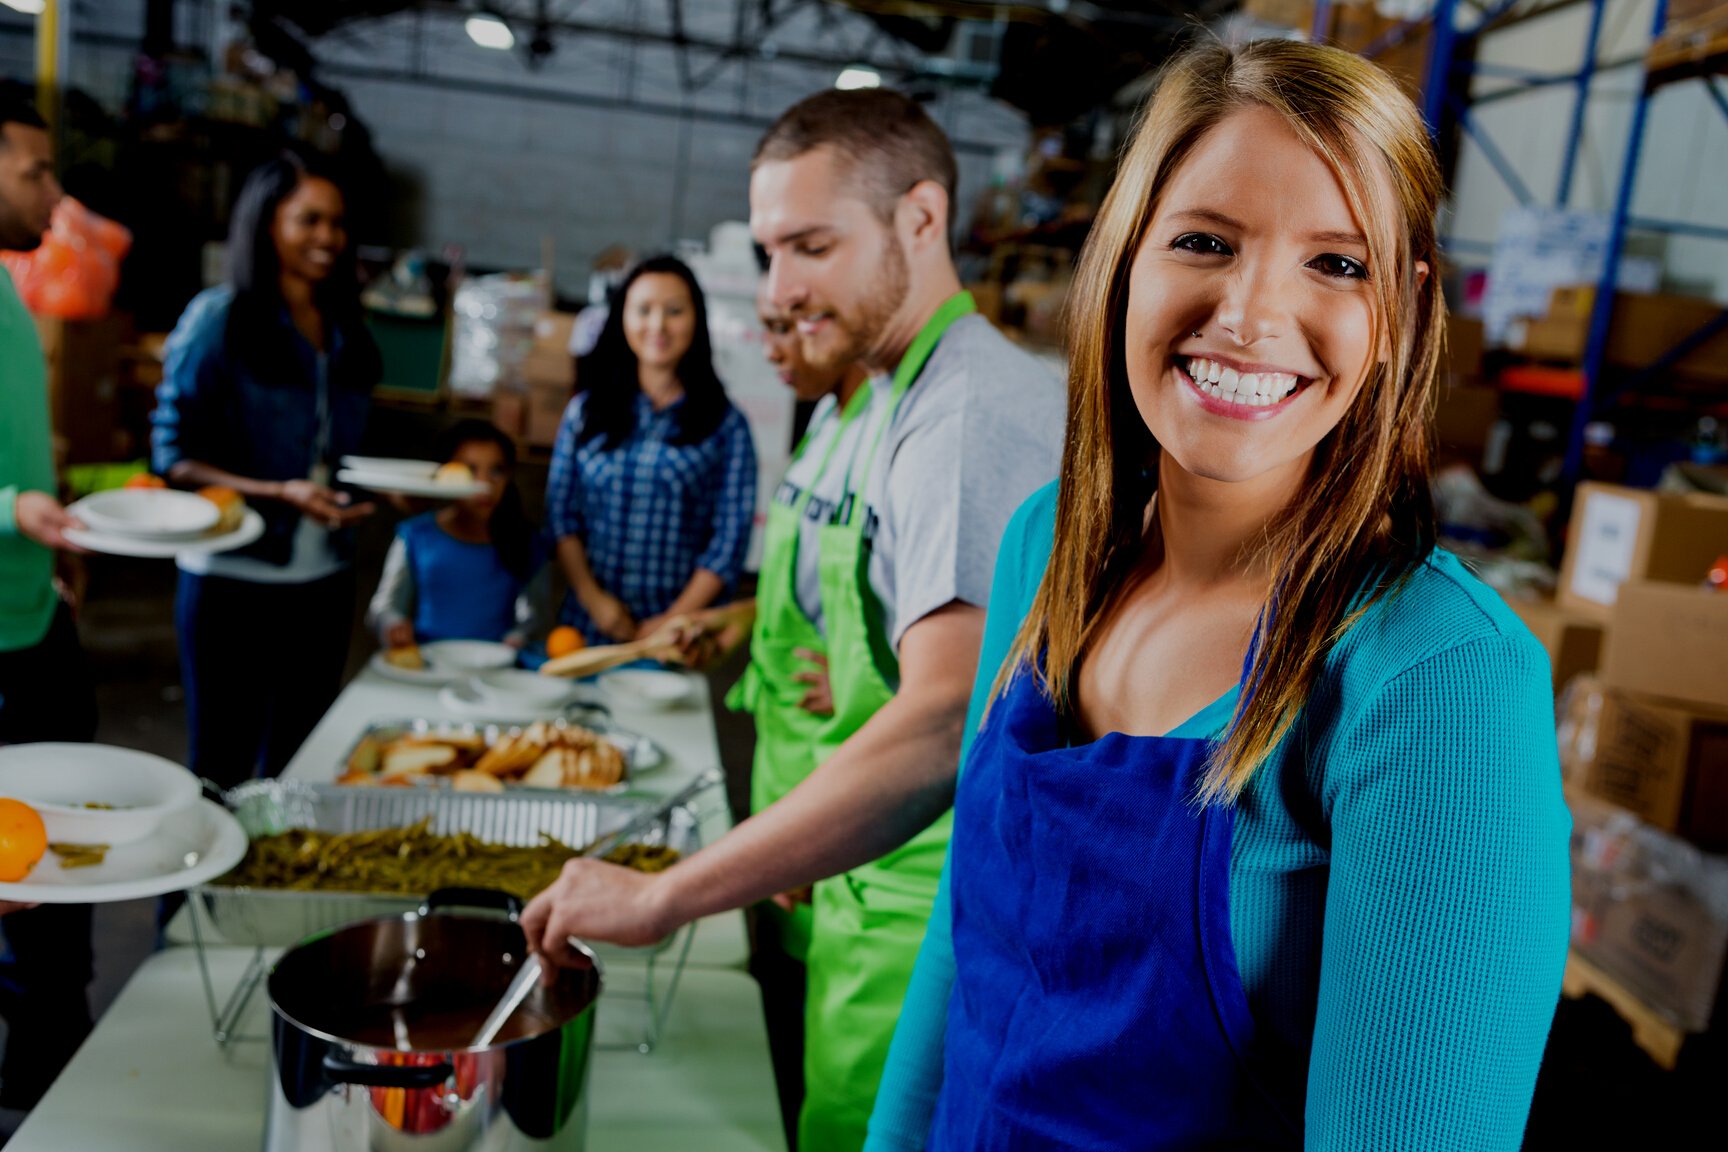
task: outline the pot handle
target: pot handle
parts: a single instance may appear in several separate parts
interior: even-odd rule
[[[522,901],[512,894],[498,890],[483,887],[453,886],[436,890],[427,896],[420,910],[421,915],[427,915],[448,908],[463,907],[505,912],[513,923],[518,919],[523,909]]]
[[[322,1066],[324,1074],[331,1083],[384,1088],[419,1089],[435,1088],[445,1083],[454,1073],[453,1065],[447,1062],[434,1065],[386,1065],[363,1063],[339,1056],[333,1050],[324,1056]]]

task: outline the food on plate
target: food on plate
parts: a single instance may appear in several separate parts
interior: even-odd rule
[[[475,479],[473,472],[466,464],[456,461],[452,461],[438,466],[433,478],[435,483],[454,486],[462,486],[471,485]]]
[[[129,489],[163,489],[168,487],[166,481],[160,477],[147,472],[141,472],[133,475],[124,482],[123,487]]]
[[[93,866],[102,864],[110,848],[109,844],[80,844],[60,842],[50,842],[47,848],[58,857],[61,869],[66,869]]]
[[[415,643],[387,648],[384,654],[385,661],[392,666],[413,671],[425,670],[428,666],[425,657]]]
[[[11,883],[23,880],[41,859],[48,848],[45,827],[39,814],[27,804],[16,799],[0,798],[0,881]]]
[[[580,631],[573,627],[565,625],[552,629],[547,638],[546,645],[547,654],[550,659],[556,659],[580,650],[587,645]]]
[[[246,505],[242,496],[234,489],[222,486],[208,486],[198,490],[197,494],[218,507],[220,515],[216,528],[218,533],[228,533],[236,530],[240,527],[246,513]]]
[[[582,726],[541,721],[518,731],[506,733],[490,744],[479,732],[412,734],[385,739],[369,734],[357,744],[337,782],[346,785],[397,785],[450,775],[453,787],[465,791],[496,791],[474,777],[484,776],[500,786],[506,779],[531,787],[602,789],[621,783],[627,770],[624,751],[603,736]]]
[[[432,833],[430,816],[408,827],[353,833],[324,833],[300,828],[252,840],[242,864],[217,883],[224,885],[311,891],[350,891],[422,896],[444,886],[477,886],[495,888],[529,900],[553,881],[566,861],[582,853],[544,833],[540,845],[517,848],[488,842],[465,831],[446,836]],[[672,848],[631,843],[610,850],[603,859],[642,871],[662,871],[680,858]]]

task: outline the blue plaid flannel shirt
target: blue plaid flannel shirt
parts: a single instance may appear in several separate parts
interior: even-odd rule
[[[681,402],[656,413],[647,398],[638,396],[635,429],[620,446],[602,451],[600,437],[578,445],[584,403],[579,395],[566,408],[555,442],[546,495],[547,521],[555,541],[574,535],[582,540],[593,575],[602,587],[623,601],[638,622],[666,611],[699,567],[717,574],[726,586],[722,599],[732,595],[742,571],[750,541],[756,501],[757,467],[752,438],[745,417],[730,406],[715,432],[698,444],[670,444]],[[577,627],[591,643],[607,642],[572,594],[565,597],[559,620]]]

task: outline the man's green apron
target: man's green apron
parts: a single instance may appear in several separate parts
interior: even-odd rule
[[[794,654],[801,649],[821,654],[828,650],[823,636],[798,605],[796,591],[799,524],[804,519],[811,496],[852,420],[870,403],[870,387],[867,382],[855,392],[838,418],[840,424],[812,481],[792,504],[774,501],[768,510],[748,668],[725,702],[731,710],[752,712],[757,730],[751,782],[751,813],[760,812],[789,792],[813,771],[818,762],[818,740],[830,717],[814,715],[799,704],[809,687],[793,679],[795,674],[812,666]],[[808,948],[813,913],[811,905],[799,905],[790,913],[767,901],[760,906],[762,930],[778,932],[783,950],[803,962]],[[800,459],[811,437],[808,432],[791,459]]]
[[[815,885],[813,930],[807,956],[806,1098],[800,1118],[800,1148],[807,1152],[848,1152],[862,1146],[881,1073],[913,965],[926,928],[950,834],[951,816],[947,814],[905,845],[859,868]],[[960,293],[943,303],[915,338],[894,374],[891,399],[875,428],[864,430],[869,446],[862,460],[849,465],[844,493],[831,522],[820,530],[819,561],[821,597],[834,713],[817,734],[815,762],[823,762],[891,699],[899,680],[897,659],[884,626],[884,615],[867,581],[872,529],[861,492],[897,407],[951,323],[976,309],[970,294]]]

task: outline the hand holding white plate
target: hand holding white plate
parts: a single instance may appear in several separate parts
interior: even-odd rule
[[[255,543],[264,533],[264,519],[255,509],[247,508],[239,527],[230,532],[207,534],[189,537],[154,537],[118,534],[87,528],[65,530],[64,535],[69,542],[90,552],[149,559],[170,559],[181,554],[209,554],[231,551]],[[83,520],[83,500],[67,509],[74,516]]]
[[[221,806],[203,799],[170,812],[152,834],[141,840],[112,847],[101,864],[63,869],[53,853],[46,854],[22,881],[0,884],[0,900],[49,904],[85,904],[141,899],[196,887],[233,869],[244,856],[248,839],[238,822]]]
[[[337,482],[372,491],[427,498],[457,500],[481,494],[488,490],[488,485],[471,477],[467,480],[441,478],[438,474],[441,466],[433,461],[346,456],[341,459],[342,468],[336,475]]]
[[[69,511],[91,530],[108,535],[131,536],[152,539],[190,539],[206,533],[220,522],[220,510],[212,501],[191,493],[162,488],[150,489],[111,489],[93,494],[75,503]]]

